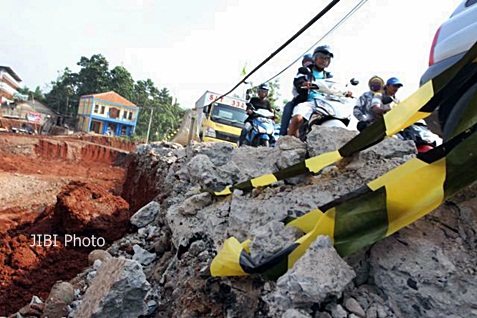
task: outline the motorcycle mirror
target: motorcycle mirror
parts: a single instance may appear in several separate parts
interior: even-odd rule
[[[358,80],[354,78],[353,77],[350,81],[351,85],[355,86],[359,84],[359,80]]]

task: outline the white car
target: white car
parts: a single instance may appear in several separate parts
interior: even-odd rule
[[[461,2],[451,15],[450,18],[441,25],[436,32],[431,48],[429,58],[429,67],[422,76],[420,81],[421,85],[432,79],[451,66],[463,56],[477,41],[477,0],[466,0]],[[432,131],[442,137],[437,111],[435,111],[431,116],[426,119],[426,123]]]
[[[430,51],[429,62],[429,68],[421,78],[421,85],[434,77],[461,58],[465,53],[477,40],[477,0],[465,0],[457,7],[448,20],[441,25],[436,32]]]

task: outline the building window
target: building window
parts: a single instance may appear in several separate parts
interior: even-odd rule
[[[129,112],[128,117],[129,120],[133,120],[132,119],[133,112],[131,112],[133,111]]]
[[[127,113],[128,113],[125,109],[123,112],[123,119],[126,119],[127,117]]]
[[[98,113],[99,109],[99,105],[95,104],[94,109],[94,113]]]
[[[101,110],[100,114],[104,114],[105,112],[105,106],[101,106]]]

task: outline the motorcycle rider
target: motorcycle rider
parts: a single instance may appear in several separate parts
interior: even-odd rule
[[[313,58],[314,62],[311,66],[312,75],[309,79],[307,75],[303,74],[294,80],[294,85],[300,95],[306,95],[306,101],[296,105],[293,111],[292,118],[288,131],[288,135],[293,136],[297,136],[298,131],[303,122],[304,117],[308,120],[312,113],[314,105],[315,94],[320,94],[312,90],[308,90],[301,87],[308,87],[313,80],[331,78],[332,74],[325,70],[329,65],[331,60],[334,56],[329,46],[327,45],[320,45],[313,51]]]
[[[370,112],[374,117],[371,120],[371,122],[375,121],[378,117],[382,116],[400,102],[398,98],[395,96],[400,87],[404,86],[403,85],[400,80],[396,77],[392,77],[387,80],[383,90],[383,94],[375,94],[375,95],[369,108]]]
[[[366,128],[371,122],[375,117],[371,110],[371,106],[373,99],[376,94],[382,94],[384,84],[384,80],[378,76],[372,76],[368,82],[369,90],[361,95],[358,99],[356,104],[353,109],[353,115],[358,119],[357,128],[360,132]]]
[[[273,113],[275,113],[268,99],[267,98],[269,90],[268,84],[262,83],[257,87],[257,91],[258,97],[256,96],[252,97],[247,105],[246,111],[249,116],[245,119],[245,123],[244,127],[241,132],[238,143],[239,146],[243,145],[246,135],[252,128],[252,124],[253,116],[252,118],[253,110],[251,109],[264,109],[268,110]]]
[[[293,85],[292,95],[293,93],[293,99],[287,103],[284,107],[281,120],[280,131],[280,135],[283,136],[287,134],[288,127],[291,119],[294,107],[298,104],[302,102],[306,101],[307,96],[306,92],[303,94],[299,94],[297,88]],[[312,54],[308,53],[303,56],[302,63],[302,67],[310,67],[313,63],[313,58]],[[299,72],[298,72],[294,79],[296,79],[305,75]]]

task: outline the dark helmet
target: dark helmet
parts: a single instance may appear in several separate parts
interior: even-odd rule
[[[267,83],[263,83],[261,84],[256,88],[259,90],[264,90],[268,92],[269,91],[269,87]]]
[[[303,65],[307,62],[313,62],[311,63],[315,62],[313,60],[313,55],[309,53],[308,53],[304,55],[302,61],[302,65]]]
[[[322,45],[317,47],[316,47],[313,53],[314,59],[316,54],[316,53],[320,52],[328,54],[333,58],[334,56],[329,45]]]

